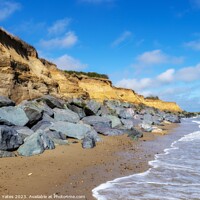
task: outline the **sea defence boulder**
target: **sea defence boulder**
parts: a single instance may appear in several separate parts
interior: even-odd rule
[[[45,114],[51,117],[54,115],[53,109],[50,108],[46,103],[41,101],[37,101],[37,98],[36,101],[33,101],[34,105]]]
[[[38,131],[39,130],[44,130],[42,131],[49,130],[49,128],[53,123],[50,121],[42,120],[40,121],[31,128],[34,132]]]
[[[138,119],[131,118],[133,119],[129,118],[131,119],[121,119],[121,123],[124,125],[122,127],[125,129],[131,129],[140,124],[142,120]]]
[[[27,125],[31,126],[38,122],[41,119],[43,115],[43,110],[36,106],[38,105],[34,102],[29,101],[25,101],[23,102],[19,105],[18,106],[18,107],[23,109],[25,113],[29,120]]]
[[[27,137],[33,134],[34,132],[34,131],[25,126],[24,127],[22,126],[14,126],[12,127],[15,131],[16,129],[16,132],[20,135],[23,140]]]
[[[53,109],[54,113],[54,117],[55,121],[64,121],[74,123],[78,123],[80,119],[79,115],[76,113],[66,108],[64,109],[55,108]]]
[[[0,119],[0,125],[14,126],[14,124],[4,119]]]
[[[180,117],[176,115],[170,114],[172,115],[168,114],[164,116],[164,119],[167,121],[174,123],[180,123]]]
[[[125,108],[121,110],[120,109],[119,116],[121,118],[126,119],[133,118],[135,113],[133,109],[131,108]]]
[[[95,127],[95,129],[98,133],[103,135],[106,136],[117,136],[122,135],[128,132],[125,131],[127,130],[119,129],[114,129],[107,127]]]
[[[49,137],[40,131],[39,131],[37,132],[36,132],[30,136],[26,138],[23,145],[19,147],[19,149],[17,151],[19,155],[24,156],[29,156],[36,155],[42,153],[47,149],[53,149],[55,148],[54,143]]]
[[[19,146],[23,144],[23,141],[21,137],[18,133],[16,133],[18,132],[10,127],[6,126],[2,125],[4,126],[0,126],[0,150],[4,150],[5,151],[10,150],[8,151],[15,150],[16,150]]]
[[[3,104],[6,106],[0,107],[0,157],[27,156],[31,156],[39,154],[49,149],[54,149],[56,145],[71,145],[69,138],[75,139],[85,149],[94,148],[97,144],[103,140],[103,136],[119,136],[125,134],[132,139],[137,140],[143,136],[143,131],[151,133],[158,133],[163,134],[162,125],[168,123],[180,123],[180,117],[174,113],[165,112],[149,107],[133,105],[129,103],[117,101],[105,101],[105,103],[100,103],[93,100],[74,99],[65,101],[53,96],[47,95],[46,96],[27,101],[24,101],[17,105],[14,103]],[[9,99],[5,100],[9,102]]]
[[[82,119],[83,124],[84,123],[95,127],[109,127],[107,128],[111,127],[111,120],[109,118],[97,116],[89,116]]]
[[[4,151],[0,150],[0,158],[11,157],[15,157],[16,156],[15,153],[7,151]]]
[[[108,118],[110,121],[111,119],[111,126],[112,128],[119,127],[123,124],[122,123],[118,117],[111,115],[103,115],[103,117]]]
[[[87,116],[94,115],[96,115],[101,106],[101,104],[93,100],[90,100],[85,104],[84,109],[84,110]]]
[[[70,110],[78,114],[79,118],[81,119],[85,117],[86,117],[86,115],[84,109],[75,105],[73,105],[69,104],[68,107]]]
[[[66,135],[63,134],[63,133],[55,131],[47,130],[49,131],[45,131],[45,134],[52,139],[65,140],[66,140]]]
[[[7,97],[5,96],[0,96],[0,107],[9,106],[15,106],[15,103]]]
[[[94,148],[96,146],[96,142],[94,136],[90,135],[86,135],[83,139],[82,144],[82,146],[85,150],[86,149]]]
[[[60,122],[56,122],[51,125],[49,129],[51,130],[60,132],[68,137],[75,138],[80,140],[84,138],[87,134],[88,133],[93,130],[92,129],[90,126],[83,124],[79,123],[75,124],[75,123],[59,121]]]
[[[46,95],[36,100],[39,102],[41,101],[46,103],[49,107],[53,109],[54,108],[62,108],[64,107],[64,103],[63,101],[59,99],[54,97],[55,96],[47,95]]]
[[[29,120],[25,112],[22,108],[17,107],[13,107],[9,106],[8,107],[4,107],[0,108],[0,119],[6,120],[7,121],[15,125],[20,126],[25,126],[29,121]]]
[[[129,131],[128,132],[128,137],[132,138],[134,140],[138,140],[138,139],[143,137],[143,135],[142,131],[137,130],[139,129],[133,128]]]
[[[147,124],[152,125],[154,123],[153,116],[151,114],[147,113],[148,114],[144,114],[143,118],[144,124]]]
[[[147,123],[144,122],[140,124],[140,126],[142,129],[143,130],[146,132],[152,132],[153,129],[151,125]]]

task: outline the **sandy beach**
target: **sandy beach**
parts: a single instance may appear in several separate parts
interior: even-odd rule
[[[48,197],[54,199],[84,199],[91,200],[93,199],[91,190],[100,184],[112,179],[144,171],[148,169],[148,161],[153,159],[154,155],[160,152],[169,145],[166,141],[162,142],[165,137],[169,137],[171,132],[179,125],[176,124],[171,124],[164,127],[168,136],[162,136],[158,134],[148,133],[144,133],[144,137],[138,141],[134,141],[127,137],[127,135],[110,137],[102,136],[102,142],[98,142],[96,147],[92,149],[82,149],[81,142],[76,143],[75,140],[70,139],[71,145],[57,146],[56,149],[46,151],[42,154],[30,157],[1,158],[0,174],[0,191],[1,199],[23,199],[47,199]]]

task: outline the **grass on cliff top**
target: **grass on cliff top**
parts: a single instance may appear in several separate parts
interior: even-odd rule
[[[159,100],[159,98],[160,97],[156,96],[150,95],[152,96],[145,97],[145,99],[155,100]]]
[[[95,72],[89,72],[75,71],[69,70],[65,70],[63,71],[69,74],[83,75],[94,78],[100,78],[109,79],[108,75],[104,74],[100,74]]]

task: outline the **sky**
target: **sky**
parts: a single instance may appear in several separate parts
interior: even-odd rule
[[[183,110],[192,111],[200,111],[200,91],[199,93],[200,82],[200,0],[27,0],[0,0],[0,26],[34,46],[38,50],[39,56],[52,61],[57,64],[58,68],[65,70],[74,70],[87,72],[92,71],[105,74],[109,76],[114,86],[128,88],[132,89],[138,93],[147,96],[154,95],[165,101],[174,101],[178,103]]]

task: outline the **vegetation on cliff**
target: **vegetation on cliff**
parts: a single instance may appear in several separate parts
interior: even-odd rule
[[[200,116],[200,112],[190,112],[184,111],[181,113],[183,117],[189,118],[192,117],[196,117]]]
[[[160,97],[151,95],[144,98],[146,99],[155,100],[159,100],[159,98]]]
[[[108,75],[104,74],[100,74],[95,72],[87,72],[77,71],[69,70],[65,70],[63,71],[69,74],[83,75],[93,78],[100,78],[109,79]]]

